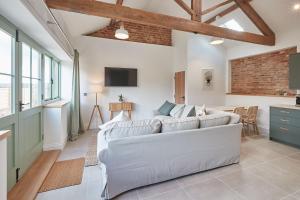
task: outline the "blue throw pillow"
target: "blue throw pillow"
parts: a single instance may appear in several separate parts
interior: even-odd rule
[[[177,104],[174,104],[168,101],[165,101],[165,102],[158,110],[160,114],[165,116],[169,116],[171,111],[176,105]]]

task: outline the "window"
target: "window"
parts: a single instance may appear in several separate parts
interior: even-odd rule
[[[60,66],[59,62],[48,56],[45,56],[44,62],[45,70],[45,77],[44,86],[45,96],[45,100],[49,100],[58,99],[60,96]]]
[[[26,44],[27,43],[22,43],[22,97],[23,109],[26,109],[34,107],[41,105],[41,54],[37,51]]]
[[[228,21],[219,27],[223,27],[237,31],[243,32],[244,30],[242,26],[241,28],[241,26],[236,20],[232,19]]]
[[[13,41],[14,41],[13,37],[0,29],[0,83],[0,117],[6,116],[12,114],[13,110],[13,84],[14,80],[13,63]]]

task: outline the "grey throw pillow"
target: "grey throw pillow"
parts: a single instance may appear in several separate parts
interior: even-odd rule
[[[171,111],[176,105],[177,104],[174,104],[168,101],[165,101],[165,102],[158,110],[160,114],[165,116],[169,116]]]

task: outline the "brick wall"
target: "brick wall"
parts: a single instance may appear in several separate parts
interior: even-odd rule
[[[140,43],[145,43],[161,45],[172,46],[172,31],[169,29],[151,26],[133,23],[128,22],[124,22],[124,26],[125,28],[129,33],[129,38],[127,41],[139,42]],[[112,24],[96,32],[88,35],[91,36],[103,38],[114,39],[119,40],[113,35],[115,35],[115,31],[120,28],[120,23],[118,22],[113,24]]]
[[[288,63],[289,55],[297,52],[297,47],[292,47],[294,48],[290,48],[277,51],[244,58],[237,59],[231,61],[231,93],[236,94],[263,95],[279,95],[280,90],[284,90],[291,95],[295,93],[295,91],[289,90],[289,70]]]

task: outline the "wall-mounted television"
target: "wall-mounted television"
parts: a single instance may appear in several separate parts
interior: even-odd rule
[[[105,67],[105,86],[108,87],[137,87],[137,69],[131,68],[117,68]]]
[[[293,54],[289,56],[289,88],[292,89],[300,90],[300,57],[300,53],[296,53],[298,54]]]

